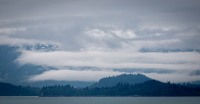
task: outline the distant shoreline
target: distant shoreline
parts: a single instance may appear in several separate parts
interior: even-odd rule
[[[140,98],[145,97],[153,97],[151,98],[156,97],[164,97],[162,98],[167,97],[171,97],[171,98],[175,97],[173,98],[180,97],[200,97],[200,96],[0,96],[1,97],[34,97],[43,98],[47,98],[56,97],[54,98],[63,97],[81,97],[79,98],[84,97],[92,97],[90,98],[95,97],[95,98],[98,97],[109,97],[107,98],[111,97],[115,98],[116,97],[142,97]]]

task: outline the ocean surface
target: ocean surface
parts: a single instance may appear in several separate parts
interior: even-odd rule
[[[14,96],[12,97],[0,97],[0,104],[200,104],[200,97],[35,97],[37,96],[30,97],[18,96]]]

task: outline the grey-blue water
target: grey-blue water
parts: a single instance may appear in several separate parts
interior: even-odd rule
[[[0,104],[200,104],[200,97],[0,97]]]

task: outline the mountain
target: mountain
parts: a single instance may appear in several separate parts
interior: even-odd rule
[[[146,75],[138,74],[133,74],[135,75],[131,74],[123,74],[121,75],[110,77],[103,78],[98,81],[98,82],[91,86],[92,87],[112,87],[118,84],[119,83],[124,83],[133,84],[142,83],[149,80],[153,80],[152,79],[145,76]]]
[[[186,82],[184,82],[188,84],[199,85],[200,87],[200,81],[198,79],[198,81]]]
[[[75,87],[84,87],[92,85],[95,82],[90,82],[72,81],[55,81],[51,80],[43,81],[38,81],[32,82],[27,80],[32,76],[41,74],[44,72],[48,70],[56,70],[56,68],[51,67],[41,66],[30,64],[20,65],[16,60],[22,53],[21,54],[21,50],[28,50],[47,51],[54,51],[59,50],[58,46],[49,44],[35,44],[37,45],[32,45],[14,46],[4,45],[0,45],[0,82],[10,83],[16,85],[21,85],[38,87],[42,87],[48,85],[65,85],[69,84],[74,86]],[[81,69],[80,67],[79,69]]]
[[[172,84],[168,82],[169,83],[165,83],[158,81],[154,80],[150,80],[142,83],[136,84],[119,83],[116,85],[112,87],[90,88],[84,88],[80,89],[74,88],[73,87],[69,85],[63,86],[53,86],[43,87],[40,92],[40,96],[82,96],[200,96],[200,87],[196,88],[192,88],[186,87],[182,85]]]
[[[135,86],[130,87],[127,90],[131,91],[126,93],[130,93],[134,94],[133,93],[139,96],[200,96],[200,87],[196,88],[188,87],[182,85],[171,83],[170,82],[164,83],[159,81],[153,80],[149,80],[151,81],[147,81],[143,83],[134,85]]]
[[[151,79],[144,82],[133,84],[125,83],[121,82],[111,87],[90,87],[80,88],[76,88],[70,85],[54,85],[46,86],[42,88],[17,86],[8,83],[4,83],[0,82],[0,96],[35,96],[48,97],[55,96],[53,97],[64,96],[200,96],[200,86],[198,87],[193,87],[187,86],[180,84],[174,84],[169,82],[165,83]],[[131,75],[134,76],[145,76],[143,75],[138,74],[136,75]],[[123,74],[119,76],[127,76]]]
[[[23,65],[18,65],[20,64],[16,62],[16,59],[21,55],[20,48],[21,47],[14,46],[0,45],[0,81],[2,82],[6,82],[16,84],[20,84],[24,82],[30,76],[31,76],[35,75],[40,74],[49,69],[48,67],[38,66],[29,64]]]
[[[0,82],[0,96],[37,96],[39,93],[40,89],[39,88],[31,87],[26,86],[28,87],[16,86],[8,83],[4,83]]]

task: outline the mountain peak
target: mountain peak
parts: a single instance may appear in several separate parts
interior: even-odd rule
[[[121,75],[109,77],[103,78],[98,81],[100,82],[98,82],[91,87],[111,87],[117,85],[119,83],[124,83],[133,84],[142,83],[149,80],[153,80],[150,78],[149,78],[142,74],[121,74]]]

